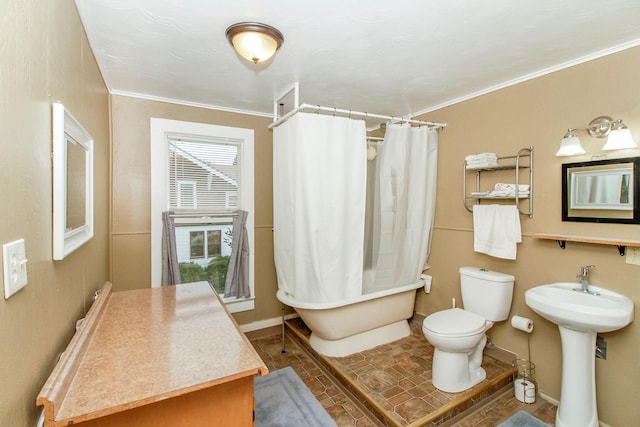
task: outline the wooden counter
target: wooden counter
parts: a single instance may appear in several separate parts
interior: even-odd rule
[[[199,282],[189,284],[111,293],[111,284],[106,284],[38,396],[37,404],[45,407],[45,426],[63,426],[80,424],[84,426],[118,426],[122,425],[151,426],[181,426],[210,425],[241,426],[253,424],[253,378],[255,374],[266,375],[269,371],[208,283]]]

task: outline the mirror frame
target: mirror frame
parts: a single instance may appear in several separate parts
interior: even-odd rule
[[[611,223],[634,224],[640,223],[640,157],[632,157],[628,158],[611,159],[562,164],[562,221],[594,222],[599,223]],[[623,218],[616,215],[621,210],[616,210],[598,209],[598,216],[579,216],[571,213],[569,209],[570,199],[571,181],[568,175],[576,169],[583,168],[593,169],[603,165],[603,170],[608,169],[611,165],[632,163],[633,177],[633,206],[631,212],[631,217]]]
[[[53,260],[61,260],[84,244],[93,237],[94,231],[93,204],[93,163],[94,153],[93,148],[94,140],[90,135],[59,101],[52,104],[53,183]],[[67,229],[67,203],[68,199],[67,188],[67,143],[70,139],[85,150],[84,217],[84,222],[81,226],[71,229]]]

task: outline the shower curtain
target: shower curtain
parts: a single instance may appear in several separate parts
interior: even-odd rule
[[[358,296],[362,291],[362,270],[364,230],[366,158],[366,133],[364,121],[346,118],[300,112],[274,129],[273,154],[274,194],[274,256],[279,287],[299,301],[312,302],[327,302]]]
[[[311,113],[298,113],[274,130],[273,164],[274,184],[274,256],[279,287],[300,302],[329,302],[357,296],[361,294],[417,282],[428,254],[435,207],[437,148],[438,133],[425,127],[411,127],[407,125],[387,125],[383,144],[379,146],[375,162],[370,162],[367,177],[366,133],[363,121]],[[363,284],[363,270],[367,271]]]
[[[438,141],[437,131],[426,127],[413,127],[406,125],[387,125],[383,143],[378,148],[373,206],[371,262],[374,279],[362,292],[366,293],[386,289],[418,281],[429,252],[435,207]]]

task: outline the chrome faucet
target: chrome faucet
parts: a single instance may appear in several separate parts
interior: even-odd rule
[[[586,265],[581,267],[581,273],[575,277],[580,280],[581,288],[575,288],[574,290],[592,294],[598,295],[598,293],[590,291],[589,286],[589,275],[590,269],[595,268],[595,265]]]

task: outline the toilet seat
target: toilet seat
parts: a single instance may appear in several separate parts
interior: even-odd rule
[[[427,330],[431,333],[443,336],[454,337],[464,337],[477,334],[484,332],[486,323],[485,319],[478,315],[459,308],[452,308],[432,314],[425,318],[423,325],[423,330]]]

